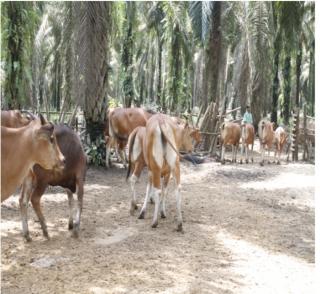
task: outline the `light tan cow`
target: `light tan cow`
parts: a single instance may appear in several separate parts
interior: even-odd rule
[[[127,173],[127,180],[130,174],[132,166],[133,168],[132,176],[130,177],[130,181],[132,192],[132,196],[130,210],[131,215],[133,214],[135,209],[137,209],[136,193],[135,189],[135,185],[140,176],[143,169],[146,166],[145,159],[144,149],[143,148],[146,137],[146,127],[138,127],[130,134],[128,143],[129,149],[129,167]],[[178,132],[185,132],[187,128],[192,130],[190,135],[194,141],[194,146],[200,143],[201,137],[199,129],[194,128],[189,126],[185,123],[181,125],[181,121],[176,121],[174,118],[173,121],[178,127]],[[169,179],[166,175],[167,170],[161,172],[161,175],[164,180],[162,188],[166,188]],[[179,151],[185,150],[183,148],[188,148],[188,144],[183,141],[180,145]],[[164,216],[163,210],[161,210],[161,216]]]
[[[265,150],[268,149],[268,161],[270,164],[270,152],[272,149],[274,142],[275,137],[274,130],[274,123],[268,121],[263,119],[259,122],[258,129],[259,139],[260,141],[261,159],[260,165],[262,166],[264,165],[265,155]]]
[[[278,157],[277,164],[280,164],[281,153],[286,143],[287,139],[287,135],[283,127],[279,126],[275,131],[274,133],[275,147],[275,155],[274,153],[275,160],[276,162],[276,156],[278,153]]]
[[[221,157],[221,163],[224,164],[225,162],[225,146],[227,145],[231,145],[232,147],[232,162],[236,163],[237,152],[241,135],[241,132],[240,125],[236,123],[232,122],[226,122],[221,125],[221,142],[222,146]]]
[[[158,220],[159,208],[161,204],[161,217],[165,217],[165,202],[168,191],[167,185],[172,173],[175,184],[175,192],[177,204],[178,224],[178,231],[182,231],[181,197],[180,192],[181,188],[180,181],[180,156],[178,150],[183,149],[190,153],[193,149],[192,141],[195,133],[195,130],[187,125],[180,126],[173,122],[169,116],[162,114],[156,114],[149,119],[144,133],[143,129],[139,135],[140,139],[135,142],[139,142],[136,148],[133,143],[131,149],[135,154],[132,158],[138,158],[141,156],[141,137],[142,143],[143,157],[148,168],[148,181],[144,203],[139,215],[140,220],[144,218],[147,206],[151,193],[154,195],[155,209],[152,224],[153,229],[158,226]],[[161,178],[163,178],[163,193],[161,193]],[[132,202],[131,208],[134,209],[135,203]]]
[[[34,164],[38,164],[46,169],[55,169],[58,171],[62,170],[64,166],[64,158],[57,144],[55,135],[53,134],[54,126],[50,123],[48,123],[40,114],[40,118],[32,121],[26,126],[19,128],[13,128],[1,127],[1,201],[3,201],[13,194],[18,187],[20,186]]]
[[[242,165],[243,159],[243,154],[245,151],[245,162],[248,163],[249,161],[249,157],[248,153],[249,145],[251,145],[251,160],[253,163],[253,156],[254,136],[254,128],[252,124],[246,123],[242,125],[241,126],[241,138],[242,142],[241,147],[241,158],[240,162]]]

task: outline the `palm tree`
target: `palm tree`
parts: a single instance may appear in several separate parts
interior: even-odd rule
[[[7,107],[12,109],[15,108],[21,108],[23,104],[31,104],[32,100],[32,88],[31,69],[32,67],[30,58],[32,50],[32,43],[39,18],[39,11],[36,3],[29,2],[5,2],[0,4],[2,5],[1,13],[1,22],[2,29],[1,33],[2,37],[2,59],[5,60],[4,68],[5,72],[4,93],[6,100]]]
[[[123,87],[124,99],[124,103],[125,107],[130,107],[134,99],[133,78],[133,54],[135,35],[134,30],[134,26],[136,10],[136,6],[135,2],[127,1],[126,4],[125,31],[126,29],[125,37],[123,42],[122,57],[123,68],[124,74]]]
[[[92,143],[103,135],[104,122],[106,114],[107,104],[108,67],[109,43],[109,36],[111,28],[111,14],[112,2],[75,2],[77,14],[78,25],[77,40],[77,57],[79,61],[80,82],[81,90],[80,103],[84,110],[84,114],[86,122],[86,127]]]

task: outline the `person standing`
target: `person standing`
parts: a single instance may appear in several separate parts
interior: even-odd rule
[[[247,124],[245,123],[253,124],[253,120],[251,112],[250,107],[248,104],[246,107],[246,112],[245,112],[243,117],[242,124]]]

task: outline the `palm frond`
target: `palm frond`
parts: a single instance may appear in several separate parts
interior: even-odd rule
[[[207,37],[209,31],[210,25],[210,18],[212,11],[212,2],[210,1],[192,1],[189,5],[189,10],[188,10],[190,18],[191,18],[194,32],[197,39],[204,43]]]

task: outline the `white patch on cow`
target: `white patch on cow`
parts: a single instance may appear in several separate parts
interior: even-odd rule
[[[154,139],[152,149],[152,154],[157,164],[161,169],[163,165],[163,161],[164,153],[162,143],[161,135],[161,131],[159,126],[157,126],[155,130],[154,137]]]
[[[136,137],[134,141],[132,153],[132,161],[136,161],[141,153],[142,151],[142,150],[139,139]]]
[[[173,168],[174,170],[177,157],[177,153],[176,152],[171,146],[168,142],[166,142],[165,149],[165,156],[166,160],[172,170]],[[175,140],[174,135],[171,128],[166,128],[166,134],[167,138],[175,148],[177,151],[177,148]]]

